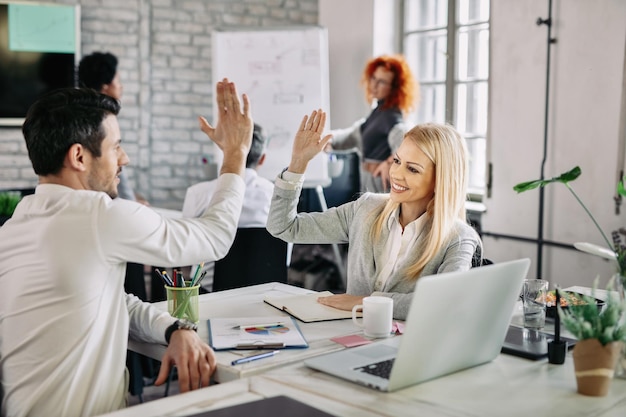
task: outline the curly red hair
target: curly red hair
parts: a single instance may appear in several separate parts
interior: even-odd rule
[[[402,55],[384,55],[371,59],[366,63],[361,80],[361,84],[365,89],[367,101],[371,103],[373,99],[367,87],[370,79],[377,68],[382,67],[394,74],[391,90],[388,98],[384,100],[383,108],[398,108],[405,114],[413,110],[419,99],[419,84],[415,79],[408,64]]]

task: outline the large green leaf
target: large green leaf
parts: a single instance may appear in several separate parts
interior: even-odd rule
[[[564,184],[573,181],[581,175],[581,168],[577,166],[571,170],[560,175],[560,176],[549,179],[540,180],[536,180],[520,183],[513,187],[514,190],[519,193],[523,192],[547,185],[551,183],[559,182]],[[624,195],[626,195],[626,190],[624,190]]]

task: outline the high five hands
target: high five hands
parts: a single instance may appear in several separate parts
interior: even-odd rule
[[[216,84],[216,96],[218,120],[214,128],[203,116],[199,117],[200,129],[223,151],[224,157],[221,173],[230,172],[243,175],[245,167],[245,161],[252,142],[253,122],[251,115],[249,98],[246,94],[242,94],[243,109],[234,83],[225,78]]]
[[[296,134],[293,145],[291,161],[288,168],[289,172],[297,173],[299,174],[304,173],[309,162],[312,159],[325,148],[332,138],[332,135],[328,134],[322,138],[326,120],[326,113],[320,109],[313,111],[309,117],[305,115]]]

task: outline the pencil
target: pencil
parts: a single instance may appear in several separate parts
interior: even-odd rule
[[[199,280],[199,275],[200,271],[203,267],[204,266],[204,262],[201,262],[197,267],[194,275],[191,281],[191,286],[192,286],[196,285],[198,278]]]
[[[207,273],[207,271],[204,271],[200,276],[196,283],[193,285],[200,285],[201,281],[203,280]]]
[[[170,285],[170,286],[175,287],[175,282],[173,281],[172,280],[167,273],[168,272],[164,270],[160,273],[162,273],[163,277],[165,277],[168,281]]]

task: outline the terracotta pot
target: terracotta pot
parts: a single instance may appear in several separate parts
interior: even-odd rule
[[[596,339],[587,339],[578,342],[575,346],[572,354],[574,361],[578,393],[591,396],[606,396],[608,392],[613,376],[617,361],[620,355],[623,344],[622,342],[612,342],[604,346]]]

